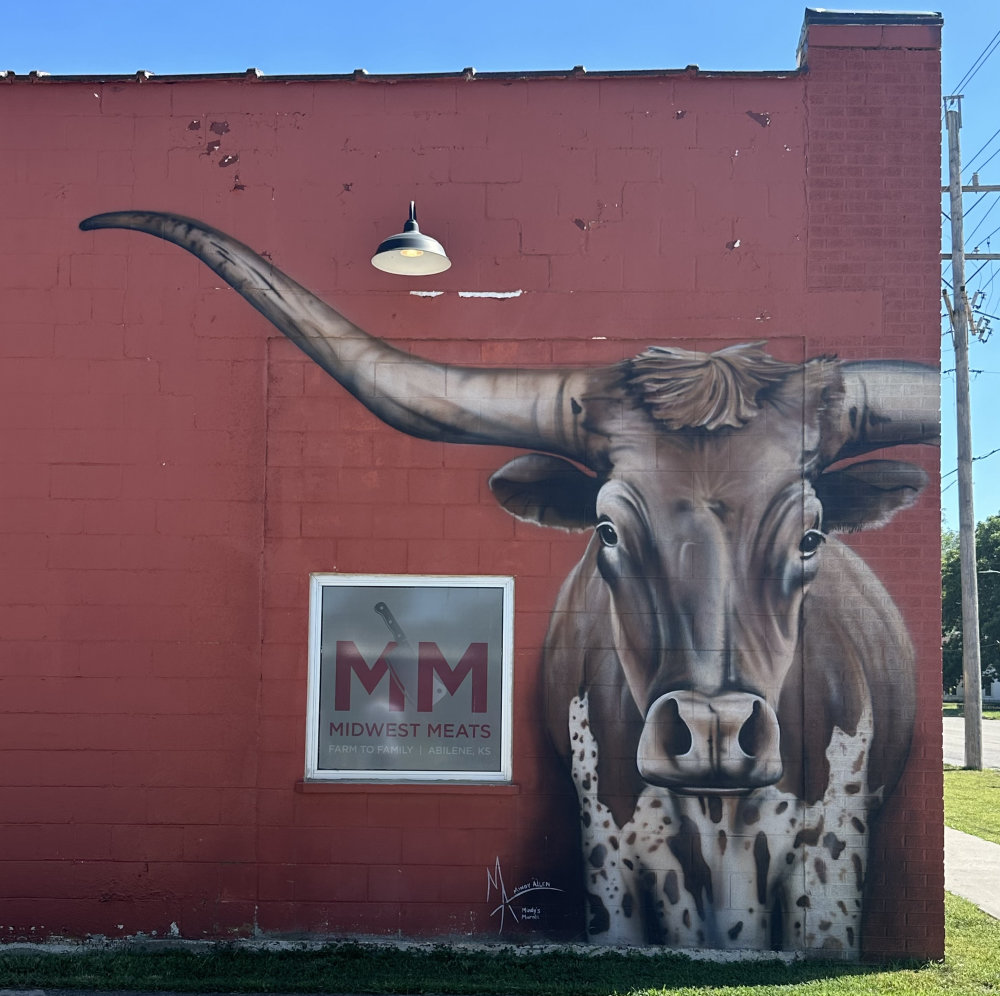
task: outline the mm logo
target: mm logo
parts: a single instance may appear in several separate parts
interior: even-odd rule
[[[435,642],[423,641],[418,643],[417,666],[417,711],[421,713],[433,712],[435,678],[452,697],[471,675],[471,713],[485,713],[487,709],[487,675],[488,645],[484,642],[472,642],[453,669]],[[335,672],[335,711],[351,710],[352,676],[356,676],[369,697],[384,683],[388,693],[389,711],[404,712],[407,691],[388,657],[399,645],[395,642],[389,642],[373,664],[369,665],[353,641],[340,639],[336,643]]]

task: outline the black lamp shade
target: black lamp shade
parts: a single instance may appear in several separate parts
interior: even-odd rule
[[[403,232],[390,237],[381,243],[371,261],[373,266],[388,273],[408,275],[428,275],[443,272],[451,266],[451,262],[441,244],[436,240],[420,232],[416,219],[415,202],[411,201],[409,219],[404,225]]]

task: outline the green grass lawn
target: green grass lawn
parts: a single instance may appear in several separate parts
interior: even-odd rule
[[[945,825],[1000,844],[1000,771],[993,769],[978,771],[959,769],[949,769],[944,772],[944,791]]]
[[[290,992],[523,994],[527,996],[653,996],[657,994],[735,996],[881,996],[886,993],[913,996],[967,996],[997,992],[1000,982],[1000,923],[959,898],[947,896],[947,958],[943,963],[874,967],[825,962],[717,964],[691,961],[681,956],[608,953],[593,955],[563,952],[517,956],[511,952],[481,953],[449,948],[404,952],[389,948],[340,945],[316,951],[254,952],[238,947],[218,947],[205,954],[188,951],[145,952],[124,950],[81,954],[0,953],[0,988],[79,988],[147,990],[169,989],[186,992]]]
[[[962,718],[964,715],[963,706],[956,703],[949,703],[944,705],[943,710],[943,716],[947,718]],[[992,708],[984,706],[982,710],[982,718],[985,720],[1000,720],[1000,709]]]

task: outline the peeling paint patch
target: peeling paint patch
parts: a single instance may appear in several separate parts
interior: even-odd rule
[[[686,116],[687,112],[686,110],[676,110],[674,116],[675,120],[681,120]]]
[[[459,291],[457,295],[461,298],[482,298],[503,299],[516,298],[522,296],[523,292],[521,289],[512,291],[485,291],[481,292],[473,291]]]
[[[223,157],[219,162],[219,167],[228,167],[238,162],[239,158],[238,154],[231,154]]]
[[[733,250],[739,248],[742,241],[738,238],[726,243],[726,249]]]
[[[460,298],[473,298],[506,299],[519,297],[524,293],[521,289],[512,291],[461,291],[457,292]],[[447,292],[441,291],[420,291],[412,290],[408,293],[412,296],[432,298],[444,295]]]
[[[229,132],[230,129],[227,121],[217,122],[211,122],[210,131],[220,136]]]
[[[187,125],[188,130],[195,131],[200,130],[201,126],[201,121],[196,119],[189,122],[188,127]]]
[[[756,112],[749,110],[745,113],[762,127],[767,127],[770,123],[771,119],[769,113],[765,112]]]

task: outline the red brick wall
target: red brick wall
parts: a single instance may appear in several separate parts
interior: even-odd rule
[[[781,356],[899,357],[937,363],[938,38],[925,30],[819,26],[810,29],[806,72],[764,76],[688,74],[577,78],[131,81],[11,80],[1,82],[0,182],[6,251],[0,255],[0,527],[5,566],[0,603],[0,938],[168,931],[172,922],[187,937],[290,932],[496,936],[485,874],[499,856],[510,880],[547,879],[568,891],[547,905],[549,935],[575,937],[583,927],[574,851],[575,803],[544,736],[538,700],[540,649],[558,585],[583,551],[583,538],[516,522],[497,506],[485,482],[509,453],[409,439],[379,423],[198,262],[174,247],[133,233],[78,233],[77,221],[96,212],[133,207],[185,213],[234,234],[373,333],[438,360],[484,365],[596,364],[675,338],[697,349],[766,338]],[[511,574],[516,577],[514,784],[508,787],[303,786],[308,574],[312,572]],[[867,952],[937,957],[943,949],[940,790],[938,515],[933,489],[890,527],[852,540],[891,590],[920,649],[920,708],[911,762],[875,844]],[[376,272],[367,261],[379,239],[397,230],[413,197],[424,228],[450,248],[454,268],[419,285],[443,295],[412,297],[416,283]],[[522,292],[507,300],[459,297],[461,290]],[[937,470],[933,454],[915,448],[899,457]]]
[[[937,365],[940,342],[934,320],[939,304],[939,267],[933,251],[939,241],[940,90],[938,36],[934,29],[815,25],[809,33],[807,95],[809,137],[808,180],[809,215],[807,285],[814,294],[869,296],[875,330],[856,326],[833,305],[829,318],[840,324],[837,348],[841,355],[903,356]],[[859,535],[854,544],[878,573],[905,614],[915,643],[923,655],[918,673],[918,715],[908,774],[886,810],[871,854],[866,949],[873,957],[943,951],[943,922],[936,902],[943,892],[943,822],[935,812],[941,787],[939,683],[940,591],[929,583],[940,533],[940,520],[927,494],[900,534],[874,532]],[[929,578],[917,580],[912,566],[924,556]],[[892,459],[919,459],[919,454],[899,449]]]

